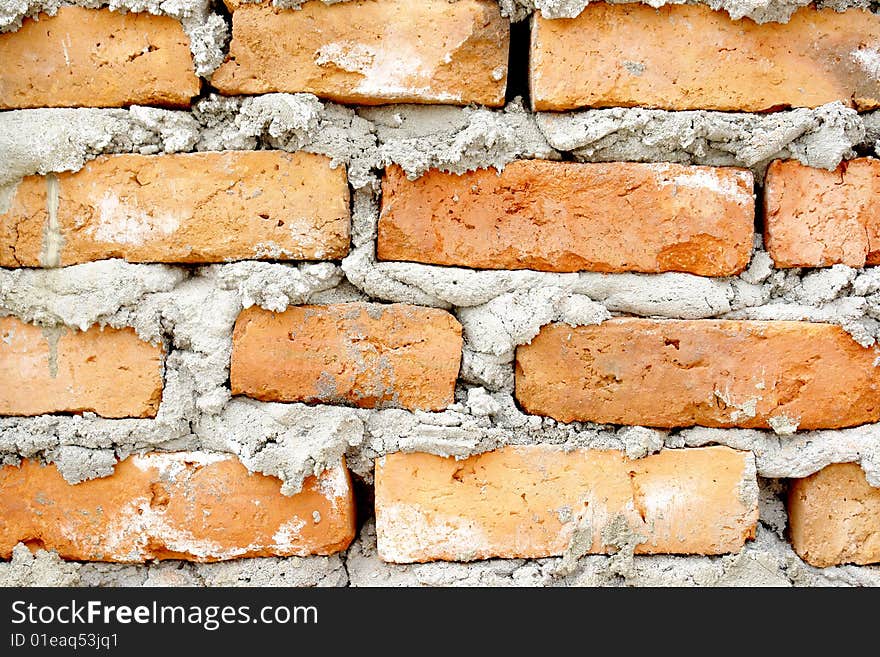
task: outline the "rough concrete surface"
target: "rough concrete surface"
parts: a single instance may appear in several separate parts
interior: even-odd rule
[[[513,356],[548,322],[593,325],[612,317],[801,319],[842,325],[861,345],[870,346],[880,337],[880,270],[839,266],[818,270],[777,270],[757,237],[748,267],[740,276],[714,279],[680,273],[622,274],[489,271],[375,260],[381,168],[394,162],[413,179],[431,168],[458,173],[528,158],[610,161],[673,162],[751,168],[760,187],[766,165],[775,158],[794,158],[807,165],[832,169],[843,159],[880,152],[880,113],[859,115],[839,104],[760,115],[712,112],[671,112],[633,108],[531,115],[517,98],[501,110],[403,105],[353,109],[297,93],[226,99],[209,93],[188,112],[150,108],[21,110],[0,113],[0,209],[22,176],[76,170],[98,155],[113,153],[161,153],[268,148],[324,154],[347,169],[352,195],[352,251],[341,263],[289,264],[246,262],[197,267],[101,261],[57,269],[0,269],[0,313],[48,327],[131,326],[142,338],[167,347],[164,396],[156,419],[101,419],[92,414],[0,419],[0,463],[15,463],[28,456],[55,462],[69,483],[109,475],[117,458],[148,450],[201,449],[236,454],[248,469],[281,478],[285,494],[297,493],[304,478],[345,457],[351,470],[369,485],[375,458],[394,451],[421,451],[458,458],[508,445],[549,444],[567,448],[620,449],[633,459],[667,449],[716,444],[753,451],[762,482],[759,536],[739,554],[722,557],[634,556],[626,548],[614,555],[398,566],[379,561],[371,520],[347,554],[300,559],[250,559],[214,564],[161,563],[138,566],[62,562],[53,554],[17,547],[10,562],[0,563],[0,584],[7,585],[489,585],[880,585],[880,566],[812,568],[798,559],[784,538],[784,478],[805,476],[835,462],[859,462],[872,485],[880,486],[880,427],[873,425],[831,431],[749,430],[693,428],[673,431],[556,421],[522,413],[513,398]],[[256,305],[275,312],[302,303],[365,301],[410,303],[450,309],[463,325],[464,351],[454,403],[442,412],[270,403],[230,397],[228,382],[232,327],[240,310]],[[162,13],[180,18],[190,35],[200,74],[206,74],[222,60],[227,29],[205,0],[77,0],[0,0],[1,29],[15,29],[22,17],[68,4]],[[733,16],[784,21],[801,0],[718,1]],[[501,5],[520,19],[532,11],[579,12],[585,1],[504,0]]]

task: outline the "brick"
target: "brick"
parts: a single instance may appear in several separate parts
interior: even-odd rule
[[[53,18],[41,13],[36,20],[26,18],[19,31],[0,34],[0,60],[3,64],[3,73],[0,77],[0,109],[47,107],[119,107],[135,104],[186,107],[200,91],[200,81],[195,73],[188,39],[179,21],[169,17],[138,13],[124,13],[75,7],[61,7]]]
[[[843,162],[833,171],[808,167],[794,161],[774,161],[768,169],[765,181],[764,206],[765,245],[777,267],[822,267],[841,263],[855,268],[880,264],[880,159],[859,158]]]
[[[298,10],[279,9],[267,3],[252,5],[226,1],[233,11],[233,33],[228,60],[212,76],[212,85],[225,94],[257,94],[271,92],[307,92],[342,103],[371,105],[396,102],[503,105],[506,85],[509,39],[509,26],[494,0],[462,0],[452,3],[442,0],[358,0],[332,5],[317,1],[307,2]]]
[[[221,454],[155,452],[118,462],[113,475],[72,485],[66,482],[54,465],[44,466],[32,460],[23,460],[22,465],[0,467],[0,557],[8,560],[14,546],[21,541],[33,548],[56,550],[63,559],[131,563],[167,559],[207,562],[243,557],[327,555],[346,549],[355,534],[355,510],[348,470],[341,464],[305,480],[302,491],[292,496],[281,495],[279,478],[249,473],[236,457]]]
[[[230,376],[232,392],[265,401],[342,403],[369,408],[386,406],[438,411],[452,403],[461,356],[462,341],[460,324],[446,311],[402,304],[347,303],[324,306],[292,306],[282,313],[274,313],[254,307],[244,310],[239,316],[234,329]]]
[[[377,251],[379,260],[398,260],[489,269],[533,269],[557,272],[590,271],[612,272],[633,271],[650,272],[683,271],[712,277],[739,274],[748,264],[753,242],[754,220],[753,177],[748,170],[667,164],[615,163],[581,164],[534,160],[510,162],[500,174],[494,169],[483,169],[460,176],[433,170],[411,182],[397,165],[387,169],[383,184]]]
[[[638,535],[635,553],[719,554],[739,551],[747,539],[754,537],[757,518],[757,486],[753,455],[723,447],[664,451],[640,460],[628,460],[620,451],[566,450],[549,446],[505,447],[461,461],[422,453],[388,455],[376,461],[376,524],[379,556],[385,561],[403,563],[439,560],[465,561],[495,557],[532,558],[562,555],[574,540],[580,554],[614,552],[613,536]]]
[[[545,326],[530,344],[517,348],[515,373],[517,398],[526,411],[568,422],[574,420],[671,428],[693,426],[793,429],[839,428],[880,420],[880,379],[875,365],[880,349],[860,347],[840,326],[805,322],[710,320],[661,320],[618,318],[596,326],[571,327],[562,323]]]
[[[68,265],[108,258],[123,258],[131,262],[170,262],[201,263],[248,259],[340,259],[348,253],[350,227],[349,192],[344,168],[331,169],[329,157],[301,152],[261,151],[230,151],[167,155],[113,155],[99,157],[76,172],[26,177],[19,184],[6,213],[0,215],[0,267]],[[58,239],[48,240],[53,225],[57,225]]]
[[[861,467],[855,463],[832,464],[809,477],[792,480],[789,490],[788,507],[791,543],[799,556],[813,566],[824,567],[848,563],[867,564],[880,562],[880,489],[869,484]]]
[[[796,107],[816,107],[836,100],[863,111],[880,107],[880,79],[876,74],[880,32],[880,16],[857,9],[840,12],[802,8],[786,23],[756,23],[748,19],[732,20],[727,13],[699,5],[668,5],[655,9],[646,5],[591,3],[577,18],[561,20],[533,19],[530,55],[530,87],[535,110],[562,110],[584,107],[638,106],[675,110],[696,109],[762,111]]]
[[[12,317],[0,317],[0,412],[0,416],[30,416],[48,413],[73,413],[92,412],[107,418],[140,417],[155,417],[162,396],[164,348],[141,340],[131,328],[119,329],[92,327],[85,332],[68,329],[44,329]]]

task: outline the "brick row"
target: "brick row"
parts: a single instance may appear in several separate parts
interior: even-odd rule
[[[702,5],[668,5],[657,9],[641,4],[590,3],[577,18],[549,20],[537,12],[533,18],[529,59],[531,97],[534,109],[558,111],[587,107],[637,106],[658,108],[764,111],[795,107],[814,107],[837,100],[865,112],[880,106],[880,76],[876,74],[880,32],[880,18],[868,11],[801,8],[785,23],[734,20],[725,12]],[[226,0],[232,15],[232,37],[228,58],[210,78],[212,85],[226,95],[305,91],[337,102],[367,104],[399,102],[502,105],[505,99],[510,29],[495,0],[420,0],[359,0],[330,4],[312,0],[295,10],[276,7],[269,2],[251,3]],[[26,20],[21,30],[0,35],[0,60],[9,63],[0,83],[0,109],[57,106],[123,106],[135,103],[185,107],[200,92],[187,37],[178,21],[165,16],[65,7],[55,15]]]
[[[377,259],[489,269],[531,269],[543,271],[655,272],[678,271],[707,276],[735,276],[747,266],[751,254],[755,208],[752,173],[739,168],[633,163],[574,163],[534,160],[509,163],[502,172],[490,168],[459,175],[433,170],[411,181],[399,166],[391,166],[384,173],[377,242]],[[823,267],[842,263],[856,268],[880,263],[880,159],[859,158],[843,162],[833,171],[809,167],[794,161],[773,161],[767,171],[763,196],[763,223],[766,248],[776,267]]]

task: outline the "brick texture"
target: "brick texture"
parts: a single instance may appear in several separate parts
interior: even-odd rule
[[[396,102],[503,105],[506,84],[509,38],[509,27],[494,0],[461,0],[451,3],[446,0],[359,0],[332,5],[316,1],[305,3],[299,11],[274,8],[268,3],[252,5],[226,1],[233,12],[233,33],[229,58],[212,77],[212,84],[224,94],[254,94],[272,92],[307,92],[342,103],[376,104]]]
[[[788,506],[791,542],[796,552],[806,561],[814,566],[823,567],[848,563],[867,564],[880,562],[880,488],[874,488],[867,482],[864,472],[857,463],[832,464],[809,477],[791,481]]]
[[[202,453],[155,453],[133,456],[117,464],[113,475],[70,486],[53,465],[44,466],[27,459],[19,466],[0,467],[0,557],[7,559],[18,542],[55,551],[64,559],[134,563],[158,559],[178,559],[203,562],[223,560],[238,557],[328,555],[347,548],[355,533],[355,513],[349,474],[342,464],[304,482],[302,492],[290,497],[280,494],[281,480],[249,472],[234,456]]]
[[[767,428],[788,431],[794,424],[801,429],[839,428],[880,420],[880,383],[874,363],[880,350],[861,347],[839,326],[804,322],[699,320],[690,321],[620,318],[595,326],[571,327],[564,324],[547,325],[530,344],[516,349],[516,396],[526,411],[568,422],[573,420],[662,427],[693,426]]]
[[[651,272],[681,271],[710,276],[734,275],[747,267],[753,243],[754,203],[752,174],[748,170],[663,164],[616,163],[582,164],[541,161],[519,161],[508,164],[501,174],[490,168],[459,176],[433,170],[411,182],[397,165],[388,169],[383,182],[377,251],[379,260],[399,260],[492,269],[534,269],[557,272],[588,271],[614,272],[631,271]]]
[[[84,332],[68,329],[43,329],[10,316],[0,320],[0,415],[30,416],[47,413],[73,413],[92,412],[107,418],[138,417],[155,417],[161,399],[163,383],[162,374],[164,349],[141,340],[132,329],[118,329],[93,327]]]
[[[242,312],[235,325],[230,373],[232,392],[265,401],[345,403],[363,407],[397,406],[409,409],[441,410],[453,402],[454,387],[460,364],[462,341],[460,324],[447,311],[400,304],[349,303],[324,306],[301,306],[288,308],[284,313],[274,313],[253,307]]]
[[[880,264],[880,161],[868,157],[843,162],[833,171],[808,167],[794,161],[774,161],[768,169],[765,184],[765,244],[777,267],[821,267],[841,263],[855,268]]]
[[[563,554],[573,542],[578,554],[612,552],[621,545],[611,545],[614,536],[637,536],[636,554],[676,553],[717,554],[738,551],[754,535],[758,512],[753,455],[721,447],[664,451],[640,460],[628,461],[620,452],[584,450],[566,451],[549,446],[507,447],[460,461],[421,453],[388,455],[376,462],[376,520],[379,555],[386,561],[401,563],[440,560],[469,560],[494,557],[543,557]]]
[[[536,15],[533,22],[530,63],[532,100],[535,110],[563,110],[581,107],[639,106],[676,110],[697,109],[760,111],[790,107],[816,107],[836,100],[865,111],[880,106],[880,79],[876,74],[876,54],[880,44],[880,16],[856,9],[840,13],[831,10],[799,9],[785,25],[773,22],[758,24],[748,19],[733,21],[726,12],[714,11],[703,5],[668,5],[655,9],[646,5],[592,3],[576,18],[569,20],[548,20]]]
[[[107,258],[123,258],[132,262],[221,262],[239,259],[338,259],[347,255],[350,229],[349,194],[344,168],[331,169],[328,157],[300,152],[291,154],[279,151],[232,151],[169,155],[113,155],[99,157],[77,172],[24,178],[18,186],[7,213],[0,215],[0,267],[68,265]],[[57,240],[47,239],[55,225]]]
[[[0,35],[0,60],[3,70],[0,80],[0,109],[47,107],[119,107],[134,104],[186,107],[199,92],[201,83],[195,73],[188,39],[179,22],[173,18],[142,13],[123,13],[74,7],[61,7],[53,18],[41,13],[38,20],[26,19],[21,29]]]

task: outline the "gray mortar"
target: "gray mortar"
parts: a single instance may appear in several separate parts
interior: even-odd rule
[[[853,147],[865,141],[866,128],[856,111],[837,101],[812,110],[802,108],[767,114],[732,113],[697,110],[675,112],[637,108],[594,109],[567,113],[539,113],[536,117],[537,125],[551,146],[560,151],[571,152],[578,161],[631,161],[650,162],[661,161],[720,166],[740,166],[754,169],[761,179],[767,164],[774,159],[795,159],[808,166],[830,169],[854,155]],[[867,115],[871,126],[878,124],[875,116]]]
[[[272,148],[325,154],[346,167],[353,190],[352,253],[340,264],[231,263],[197,268],[130,264],[114,260],[57,269],[0,270],[0,311],[47,327],[132,326],[142,338],[166,344],[165,387],[158,417],[152,420],[107,420],[92,415],[0,419],[0,459],[7,464],[28,456],[55,462],[71,483],[109,473],[112,460],[143,449],[206,449],[236,454],[249,469],[279,477],[287,495],[299,491],[303,478],[345,458],[355,473],[372,482],[373,460],[393,451],[421,451],[460,458],[507,445],[552,444],[564,449],[616,449],[635,459],[666,449],[717,443],[754,451],[760,476],[775,478],[805,476],[833,462],[860,462],[873,485],[880,485],[880,425],[779,437],[771,431],[692,429],[668,432],[647,428],[560,422],[520,413],[513,396],[513,353],[550,320],[586,326],[623,313],[662,318],[757,317],[775,319],[794,317],[841,324],[866,346],[880,336],[880,270],[834,267],[823,270],[776,270],[757,238],[750,267],[739,277],[711,279],[685,274],[555,274],[531,271],[504,272],[374,261],[381,167],[396,162],[413,178],[431,167],[457,172],[505,164],[519,158],[555,158],[573,150],[579,160],[625,159],[745,165],[759,172],[772,157],[797,157],[809,165],[832,167],[853,153],[853,145],[872,146],[880,133],[875,114],[861,117],[839,105],[763,116],[612,109],[533,119],[517,101],[503,110],[401,106],[352,110],[302,94],[272,94],[244,99],[205,98],[190,113],[135,107],[128,110],[30,110],[0,113],[0,183],[12,187],[23,175],[73,170],[102,153]],[[232,325],[241,309],[255,304],[277,312],[292,304],[364,300],[405,302],[449,308],[462,322],[465,342],[456,403],[439,413],[266,403],[231,398],[227,384]],[[809,569],[779,537],[779,490],[765,483],[759,502],[771,526],[741,554],[723,558],[602,556],[550,560],[392,566],[378,562],[369,529],[341,561],[243,560],[229,564],[129,566],[58,564],[39,554],[32,564],[19,549],[14,563],[5,565],[10,582],[73,578],[90,585],[126,582],[195,584],[289,582],[362,585],[377,582],[566,584],[679,583],[878,583],[876,568]],[[291,573],[289,581],[272,579],[273,569]],[[758,130],[762,138],[749,141],[747,131]]]
[[[54,16],[62,6],[77,6],[89,8],[108,8],[112,11],[125,12],[141,12],[172,17],[180,21],[189,39],[196,75],[209,76],[224,60],[226,47],[229,37],[229,29],[223,17],[211,11],[211,0],[0,0],[0,33],[17,30],[25,18],[34,18],[43,13]]]

